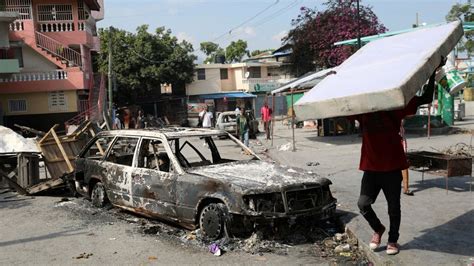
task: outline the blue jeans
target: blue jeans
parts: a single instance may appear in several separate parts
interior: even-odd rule
[[[240,138],[242,142],[243,142],[246,147],[249,147],[249,132],[248,130],[242,133],[241,134]]]

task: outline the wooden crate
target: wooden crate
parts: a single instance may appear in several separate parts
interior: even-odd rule
[[[84,133],[90,130],[89,124],[78,131],[70,135],[62,136],[57,136],[55,130],[58,125],[56,125],[48,131],[42,139],[38,141],[38,145],[43,155],[46,167],[52,178],[55,179],[74,172],[74,162],[76,157],[84,146],[86,145],[88,138]]]

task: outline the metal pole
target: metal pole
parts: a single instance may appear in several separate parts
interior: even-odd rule
[[[427,136],[429,140],[431,133],[431,102],[428,106],[428,119],[427,132]]]
[[[109,101],[108,106],[108,114],[110,118],[112,114],[113,102],[113,92],[112,88],[113,84],[112,77],[112,35],[113,27],[109,27],[108,42],[108,97]]]
[[[272,114],[271,131],[271,145],[273,148],[274,131],[274,127],[275,121],[274,116],[275,118],[275,95],[272,95],[272,110],[273,114]]]
[[[292,151],[294,152],[296,151],[295,142],[295,120],[294,103],[294,90],[292,87],[291,92],[291,101],[292,117],[291,121],[292,127]]]
[[[360,9],[359,0],[357,0],[357,38],[358,48],[360,49],[362,45],[361,44],[360,27]]]

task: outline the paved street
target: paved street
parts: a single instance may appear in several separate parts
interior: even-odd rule
[[[242,264],[327,264],[326,260],[318,258],[309,244],[291,250],[285,254],[266,253],[261,256],[235,250],[226,253],[220,257],[213,257],[204,245],[196,245],[180,239],[186,232],[162,224],[158,233],[146,234],[142,228],[150,221],[114,209],[103,212],[91,207],[89,202],[83,199],[61,202],[61,197],[48,196],[22,197],[9,192],[1,195],[0,207],[2,214],[0,221],[0,264],[14,265],[19,264],[119,264]],[[449,190],[445,191],[445,178],[426,174],[423,182],[421,173],[410,171],[410,186],[416,195],[412,197],[402,195],[402,220],[400,242],[403,251],[398,255],[388,258],[383,248],[368,255],[375,263],[388,262],[397,264],[414,265],[418,264],[445,265],[472,262],[474,255],[472,223],[474,225],[474,193],[470,191],[471,177],[455,177],[449,179]],[[263,146],[252,140],[254,148],[261,151],[268,147],[268,155],[286,165],[304,168],[331,179],[333,183],[332,190],[339,203],[338,207],[348,228],[365,244],[370,240],[371,233],[367,224],[358,213],[356,204],[360,185],[361,172],[357,170],[360,153],[360,138],[356,135],[332,137],[317,137],[314,130],[296,129],[296,152],[278,150],[281,146],[289,143],[291,139],[291,130],[277,122],[273,148],[270,141],[260,140]],[[451,135],[427,137],[409,136],[408,149],[422,150],[442,149],[458,143],[470,143],[471,137],[468,133]],[[388,219],[382,193],[374,207],[383,222],[387,225]],[[471,128],[474,120],[468,120],[458,124],[465,128]]]
[[[423,183],[421,173],[410,170],[410,187],[416,193],[413,197],[402,195],[402,221],[400,234],[401,253],[395,256],[386,256],[384,246],[372,254],[373,259],[377,262],[390,260],[397,264],[412,265],[457,265],[461,262],[472,264],[474,260],[474,246],[471,242],[474,238],[474,231],[471,227],[474,223],[474,192],[470,191],[471,177],[455,177],[449,178],[449,191],[445,190],[445,181],[443,177],[425,174]],[[269,147],[269,155],[283,164],[309,169],[323,176],[328,176],[333,182],[332,190],[340,205],[338,208],[346,213],[344,220],[348,222],[348,228],[355,233],[361,241],[369,242],[372,234],[368,225],[358,211],[357,202],[362,172],[357,170],[360,156],[361,138],[356,135],[331,137],[317,137],[315,130],[303,129],[296,129],[296,152],[286,151],[278,151],[280,147],[291,142],[291,130],[280,122],[276,122],[273,149],[270,141],[262,140],[265,145]],[[408,149],[434,151],[433,149],[441,150],[457,143],[465,143],[469,145],[471,138],[471,134],[455,134],[449,135],[433,136],[429,139],[425,137],[415,136],[408,136]],[[385,200],[382,192],[374,205],[374,209],[383,223],[388,227],[388,218]],[[464,128],[471,129],[474,122],[473,117],[468,117],[468,120],[457,123]],[[319,166],[307,166],[308,162],[319,163]],[[386,233],[381,243],[386,243],[387,239]]]

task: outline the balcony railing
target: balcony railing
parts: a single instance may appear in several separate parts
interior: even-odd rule
[[[16,20],[9,24],[9,30],[12,31],[24,31],[24,25],[23,21],[19,20]]]
[[[68,32],[73,31],[75,30],[74,23],[73,21],[63,21],[61,22],[39,22],[38,27],[40,32]]]
[[[81,54],[78,52],[47,36],[39,32],[35,32],[36,42],[37,46],[49,52],[53,55],[67,61],[69,66],[77,66],[82,67],[82,61]]]
[[[9,76],[6,78],[0,78],[0,82],[20,82],[37,81],[58,80],[63,80],[68,78],[67,76],[67,72],[62,70],[54,70],[56,71],[42,72],[20,73],[13,74]]]

